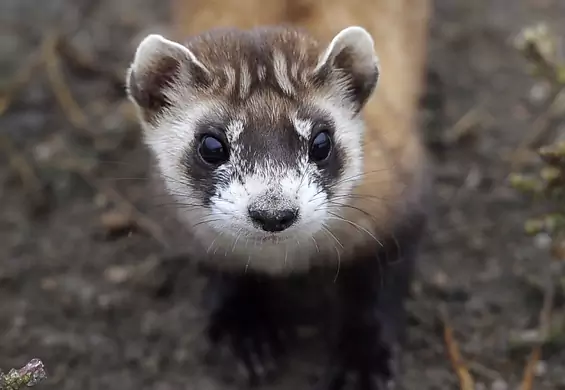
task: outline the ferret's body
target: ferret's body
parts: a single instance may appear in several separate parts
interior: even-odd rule
[[[328,373],[324,388],[338,388],[347,370],[357,371],[362,389],[379,389],[394,378],[392,353],[400,339],[403,315],[403,301],[407,294],[413,265],[424,224],[423,201],[428,181],[423,147],[414,122],[421,87],[427,7],[425,0],[383,0],[348,3],[330,0],[325,3],[276,1],[267,10],[253,0],[234,4],[176,0],[176,26],[190,37],[181,44],[158,35],[150,35],[140,44],[128,75],[128,94],[138,108],[147,143],[157,159],[159,170],[170,194],[184,207],[178,215],[204,249],[202,260],[228,276],[222,287],[224,298],[212,316],[210,330],[213,340],[223,335],[231,336],[237,355],[254,374],[253,356],[265,351],[261,344],[278,345],[274,326],[281,321],[270,302],[270,277],[284,277],[289,272],[306,272],[315,267],[334,270],[339,298],[336,323],[338,330],[332,364],[338,365]],[[262,24],[300,23],[306,30],[289,26],[250,28],[258,22]]]

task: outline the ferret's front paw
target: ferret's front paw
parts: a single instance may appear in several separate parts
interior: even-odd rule
[[[212,314],[208,328],[208,334],[210,341],[218,347],[221,343],[227,343],[232,352],[242,365],[251,385],[257,385],[273,377],[279,368],[280,364],[280,359],[284,354],[284,344],[286,333],[286,328],[282,326],[285,318],[280,318],[272,302],[268,299],[269,294],[261,289],[256,289],[251,286],[246,286],[238,289],[232,295],[228,296],[218,308]]]
[[[396,371],[395,366],[397,362],[396,353],[391,346],[379,337],[379,327],[377,323],[371,324],[353,324],[346,325],[340,334],[340,338],[331,358],[332,360],[320,383],[316,386],[316,390],[343,390],[347,389],[368,390],[388,390],[396,388]]]

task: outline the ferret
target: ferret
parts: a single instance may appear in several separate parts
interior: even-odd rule
[[[182,43],[155,33],[145,37],[137,48],[126,78],[127,94],[137,109],[146,144],[155,158],[167,190],[180,206],[178,216],[203,249],[202,261],[226,275],[221,302],[210,317],[209,337],[216,342],[225,335],[231,339],[235,354],[246,365],[252,378],[257,378],[257,362],[267,348],[281,347],[275,331],[279,320],[272,300],[274,281],[320,269],[331,270],[338,299],[335,304],[336,337],[329,349],[328,371],[318,383],[319,389],[339,389],[345,386],[348,372],[355,374],[360,389],[385,389],[396,384],[395,368],[405,317],[404,307],[421,238],[425,230],[425,200],[429,179],[425,155],[418,133],[412,128],[377,127],[367,119],[367,110],[374,108],[381,73],[392,70],[382,68],[372,35],[364,27],[353,25],[336,31],[332,39],[326,41],[299,27],[277,25],[248,28],[218,28],[195,34]]]

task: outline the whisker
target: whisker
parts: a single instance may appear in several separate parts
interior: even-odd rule
[[[331,201],[333,200],[329,200],[326,202],[332,205],[335,205],[339,207],[349,208],[355,210],[356,210],[371,218],[372,220],[376,222],[376,221],[375,217],[366,211],[362,209],[355,206],[350,205],[342,203]]]
[[[346,178],[331,184],[321,189],[313,195],[313,198],[323,192],[329,190],[333,189],[341,184],[344,184],[355,179],[357,177],[353,177],[351,178]],[[382,180],[384,181],[372,182],[370,183],[375,184],[390,182],[390,180]],[[361,175],[356,175],[358,176],[362,176],[365,174],[359,174]]]
[[[224,220],[222,219],[224,218],[214,218],[210,219],[205,219],[198,222],[190,227],[192,229],[193,229],[200,225],[207,223],[211,223]]]
[[[237,245],[237,243],[241,235],[243,228],[240,228],[237,233],[235,240],[232,247],[232,253],[233,253]]]
[[[381,201],[389,201],[390,199],[385,198],[374,195],[366,194],[346,194],[342,195],[337,195],[332,197],[332,199],[345,199],[349,198],[356,199],[369,199]]]
[[[334,217],[334,218],[344,222],[348,223],[362,231],[366,233],[376,241],[381,247],[385,247],[384,246],[370,231],[363,227],[345,218],[343,218],[332,212],[328,210],[328,213]]]
[[[218,233],[211,243],[206,252],[208,254],[212,248],[217,239],[221,236],[222,236],[223,232],[224,231],[220,231],[220,233]]]
[[[327,233],[329,233],[332,238],[339,244],[342,249],[344,249],[344,247],[334,234],[331,231],[327,226],[323,224],[322,227]]]
[[[332,188],[339,185],[347,182],[348,181],[354,180],[365,176],[369,176],[369,175],[383,172],[391,168],[382,168],[380,169],[374,170],[372,171],[364,172],[347,177],[345,177],[331,184],[329,187]]]
[[[320,252],[320,250],[317,242],[314,236],[312,235],[310,235],[311,240],[312,239],[318,253]]]
[[[340,272],[341,264],[341,256],[339,251],[335,244],[335,243],[332,242],[334,248],[337,254],[337,268],[336,273],[334,277],[334,284],[337,280],[338,276]],[[325,232],[329,233],[334,239],[335,241],[343,247],[339,241],[335,236],[326,226],[327,225],[322,224],[322,228],[323,228]]]
[[[98,180],[110,182],[123,181],[146,181],[150,179],[147,177],[102,177]]]
[[[301,178],[300,182],[297,188],[296,193],[301,189],[304,179],[306,176],[310,171],[310,167],[308,164],[304,171]]]

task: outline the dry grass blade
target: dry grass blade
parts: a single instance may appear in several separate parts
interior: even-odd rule
[[[6,112],[13,101],[14,97],[21,88],[28,83],[37,68],[41,65],[43,57],[40,49],[37,51],[32,53],[28,59],[13,78],[12,82],[5,89],[0,97],[0,116]]]
[[[533,350],[524,371],[523,379],[521,385],[520,390],[533,390],[533,383],[535,375],[535,368],[541,357],[541,347],[537,345]]]
[[[135,206],[111,186],[103,184],[86,169],[76,165],[74,168],[78,174],[80,174],[86,182],[100,193],[105,195],[116,203],[121,211],[126,215],[131,216],[135,225],[155,239],[159,244],[168,249],[169,245],[164,233],[160,226],[151,219],[138,210]],[[77,161],[81,160],[77,156]]]
[[[511,168],[514,171],[518,171],[522,162],[522,156],[526,156],[529,155],[525,151],[539,144],[551,129],[550,123],[556,118],[559,118],[563,113],[563,101],[565,92],[565,88],[560,87],[552,93],[545,108],[534,121],[531,132],[526,135],[515,150]]]
[[[10,167],[18,176],[29,200],[30,211],[34,213],[39,213],[45,210],[48,206],[48,197],[45,193],[43,184],[33,164],[28,159],[16,146],[8,136],[4,134],[0,134],[0,150],[8,159]]]
[[[474,381],[460,354],[459,348],[455,339],[453,335],[453,330],[450,325],[446,323],[444,326],[444,337],[448,352],[449,357],[455,371],[459,379],[460,387],[461,390],[474,390],[475,388]]]
[[[63,37],[58,41],[58,52],[63,59],[67,60],[70,65],[92,74],[96,74],[106,78],[114,85],[125,91],[124,88],[124,73],[122,69],[112,69],[97,62],[87,54],[71,44],[67,38]]]
[[[71,124],[75,127],[85,132],[89,135],[88,126],[88,118],[74,98],[65,80],[61,69],[60,62],[57,50],[59,40],[59,36],[55,33],[50,33],[46,39],[44,46],[44,55],[48,78],[50,82],[53,91],[58,102]]]
[[[0,148],[9,159],[9,162],[13,169],[18,172],[23,185],[30,191],[36,192],[40,192],[41,188],[42,188],[40,180],[33,167],[22,154],[17,149],[9,137],[2,134],[0,137]]]

